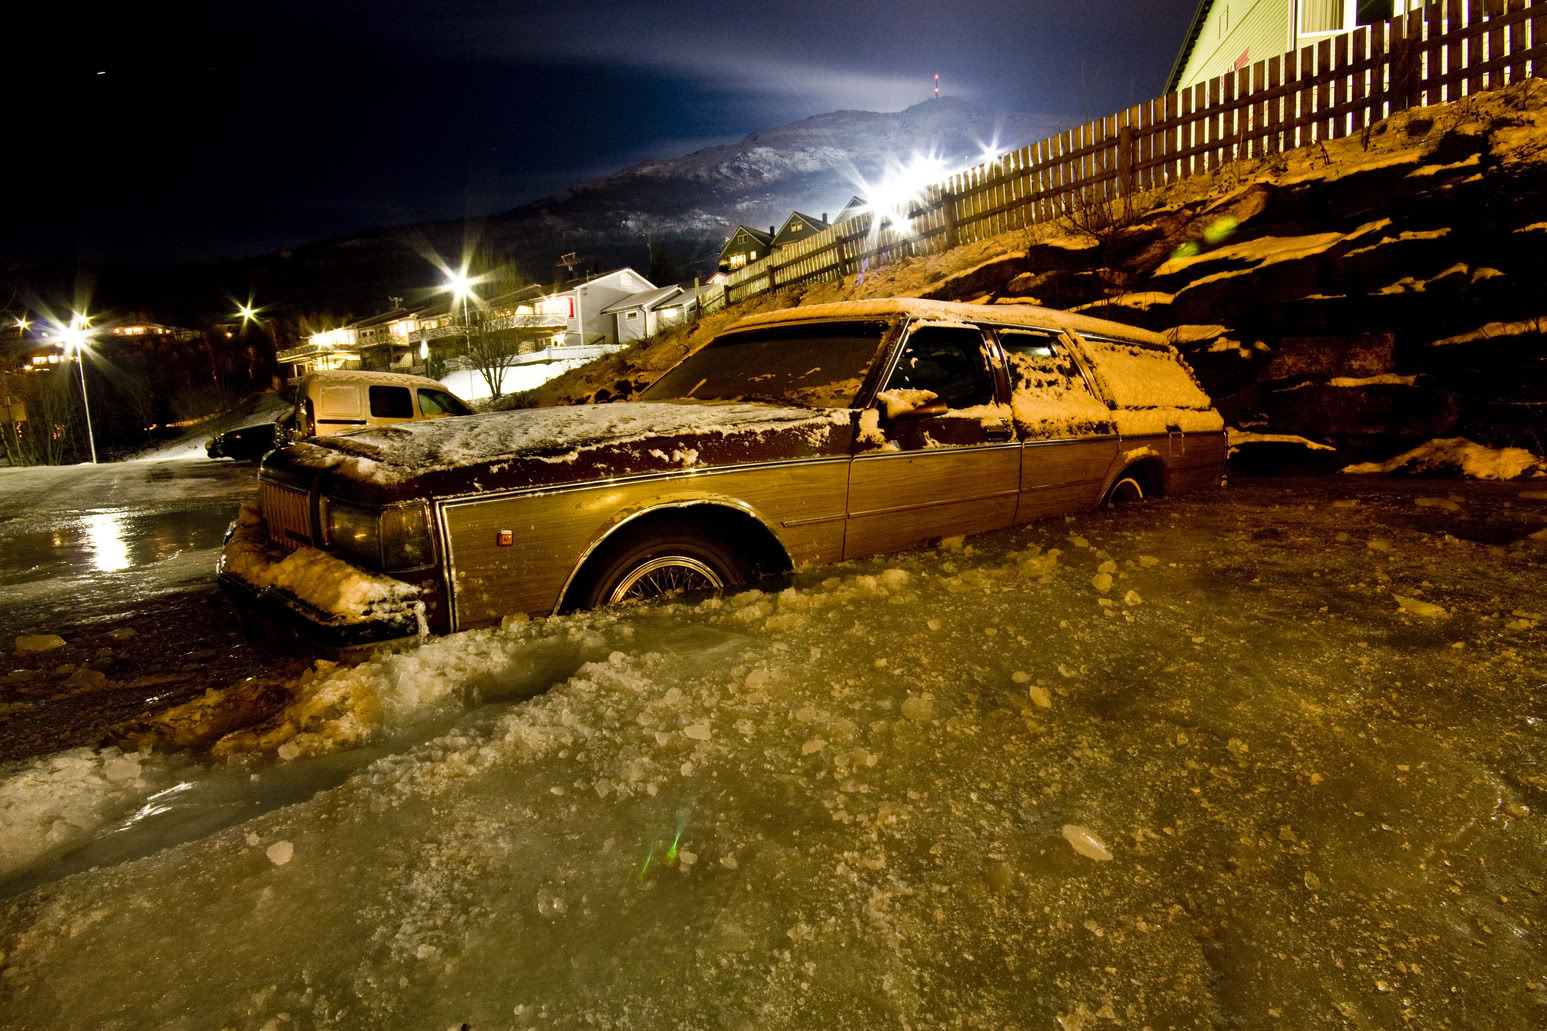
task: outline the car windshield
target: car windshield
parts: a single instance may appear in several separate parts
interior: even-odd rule
[[[768,402],[803,407],[851,408],[888,335],[889,324],[883,320],[814,323],[765,327],[730,333],[718,338],[682,362],[639,396],[643,401]]]

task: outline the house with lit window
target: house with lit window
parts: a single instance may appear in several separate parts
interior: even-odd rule
[[[771,243],[771,249],[776,250],[816,234],[830,227],[825,211],[819,220],[795,210],[775,234]]]
[[[718,267],[721,272],[730,272],[766,257],[771,249],[775,232],[771,225],[767,233],[741,224],[727,241],[720,254]]]
[[[1360,26],[1384,22],[1410,9],[1421,9],[1424,0],[1200,0],[1167,83],[1167,92],[1184,89],[1270,58],[1301,49],[1326,38],[1353,31]]]

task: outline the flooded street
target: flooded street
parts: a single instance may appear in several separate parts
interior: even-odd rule
[[[324,674],[299,690],[286,746],[256,740],[214,758],[83,749],[10,765],[0,777],[7,901],[0,903],[0,1006],[17,1027],[720,1027],[871,1026],[1523,1028],[1547,1019],[1547,828],[1546,498],[1531,486],[1344,480],[1244,484],[803,573],[794,584],[699,603],[532,621],[435,640],[415,651]]]

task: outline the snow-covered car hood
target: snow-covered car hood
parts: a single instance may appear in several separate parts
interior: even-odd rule
[[[706,451],[734,441],[744,450],[749,441],[764,439],[776,451],[790,447],[769,438],[778,437],[803,441],[806,449],[825,449],[834,441],[834,428],[850,426],[850,412],[837,409],[805,409],[756,404],[697,404],[629,402],[491,413],[453,419],[412,422],[313,439],[284,450],[288,463],[311,468],[326,468],[369,482],[390,485],[430,473],[479,468],[498,474],[515,462],[584,466],[605,455],[616,461],[633,455],[646,465],[695,466]],[[629,470],[613,467],[614,475]]]

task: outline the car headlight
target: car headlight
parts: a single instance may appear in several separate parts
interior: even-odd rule
[[[429,565],[434,562],[434,550],[430,535],[427,508],[421,501],[387,507],[381,514],[381,551],[383,568],[387,570],[413,569]]]
[[[372,564],[379,565],[381,559],[380,538],[381,516],[380,511],[330,501],[327,505],[327,541],[334,548],[371,560]]]
[[[371,565],[386,571],[420,568],[434,563],[434,549],[430,534],[427,507],[422,501],[409,502],[380,509],[372,509],[331,501],[327,504],[327,540],[334,548],[368,560]]]

